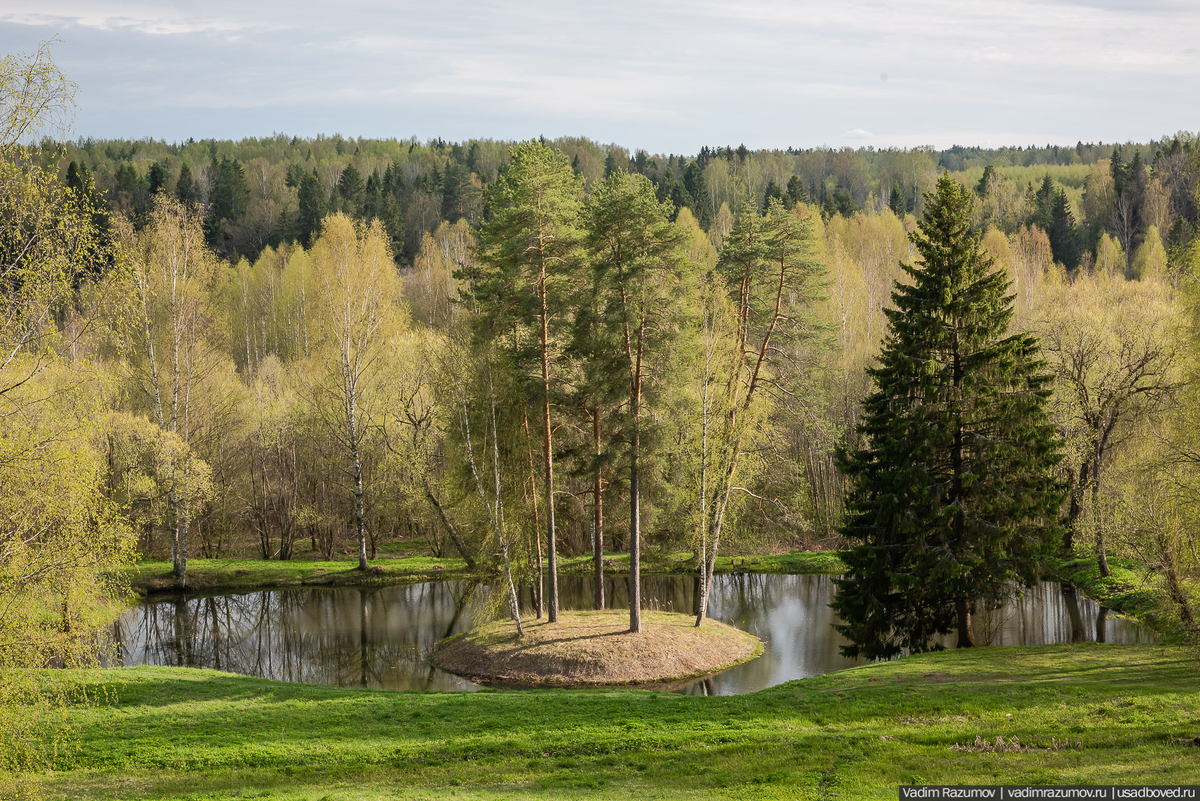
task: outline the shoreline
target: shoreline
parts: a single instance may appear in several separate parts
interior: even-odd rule
[[[407,556],[372,560],[365,574],[351,561],[332,562],[299,560],[277,561],[254,559],[189,559],[188,584],[185,594],[219,594],[308,587],[364,587],[397,586],[432,581],[458,579],[486,581],[493,576],[484,570],[469,571],[462,559]],[[1114,576],[1100,579],[1094,557],[1083,555],[1070,558],[1054,557],[1043,564],[1043,579],[1069,584],[1082,591],[1085,596],[1117,614],[1145,623],[1163,638],[1164,643],[1181,642],[1183,634],[1156,608],[1153,589],[1146,580],[1147,568],[1130,560],[1110,556]],[[719,556],[716,574],[838,575],[846,570],[839,551],[816,551],[754,556]],[[143,560],[125,572],[136,603],[177,593],[168,560]],[[642,565],[644,576],[694,575],[693,560],[690,554],[677,554]],[[592,562],[590,555],[561,558],[560,575],[590,575]],[[605,556],[606,575],[628,575],[628,554],[616,553]]]
[[[316,587],[399,585],[434,580],[457,579],[488,580],[492,575],[486,570],[469,571],[463,559],[406,556],[370,560],[368,571],[362,573],[352,561],[327,561],[239,559],[189,559],[186,592],[235,592],[311,586]],[[718,558],[716,573],[797,574],[838,574],[846,569],[836,550],[761,556],[727,556]],[[170,562],[162,560],[143,560],[127,571],[131,590],[142,598],[176,593]],[[691,575],[694,571],[692,555],[678,554],[656,562],[643,562],[642,575]],[[561,559],[560,575],[591,575],[592,556],[584,555]],[[605,573],[613,575],[628,575],[628,554],[614,553],[605,556]]]

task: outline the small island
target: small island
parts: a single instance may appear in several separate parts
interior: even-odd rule
[[[435,666],[475,681],[554,687],[633,685],[661,685],[706,676],[758,657],[762,652],[762,643],[756,636],[710,619],[698,629],[692,615],[661,612],[643,612],[643,632],[631,635],[627,610],[561,612],[555,625],[542,620],[525,621],[525,637],[518,638],[511,620],[493,622],[443,641],[431,656]]]

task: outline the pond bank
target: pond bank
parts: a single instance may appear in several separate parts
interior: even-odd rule
[[[365,574],[351,561],[277,561],[254,559],[189,559],[188,592],[234,592],[293,587],[375,587],[456,578],[486,581],[489,576],[483,571],[469,571],[463,559],[420,556],[374,559]],[[1045,577],[1078,587],[1088,597],[1119,614],[1145,622],[1173,643],[1182,639],[1173,622],[1160,615],[1153,588],[1145,578],[1146,568],[1132,561],[1111,556],[1112,577],[1100,578],[1094,557],[1081,556],[1048,560],[1043,570]],[[719,556],[715,572],[722,574],[839,574],[846,570],[839,550],[752,556]],[[176,591],[170,563],[156,559],[139,562],[126,573],[132,590],[142,596]],[[691,574],[694,570],[693,556],[684,552],[642,562],[644,575],[668,575]],[[559,559],[562,575],[591,575],[592,561],[590,554]],[[616,553],[605,556],[605,572],[618,577],[628,573],[628,554]]]
[[[1058,558],[1047,565],[1045,571],[1048,577],[1076,587],[1088,597],[1119,615],[1141,621],[1157,632],[1165,643],[1181,643],[1186,635],[1180,630],[1176,621],[1165,615],[1157,597],[1149,569],[1145,565],[1118,557],[1108,557],[1111,574],[1108,578],[1100,576],[1097,560],[1092,556],[1077,556],[1070,558]]]
[[[292,560],[284,561],[252,559],[190,559],[188,563],[187,590],[193,592],[226,592],[306,586],[375,586],[416,582],[447,578],[487,579],[487,573],[468,570],[463,559],[409,556],[371,560],[367,573],[358,570],[356,562],[344,561],[327,562]],[[845,568],[837,551],[821,551],[758,556],[719,556],[716,568],[717,573],[830,574],[842,572]],[[127,572],[131,588],[140,595],[176,591],[170,561],[143,560]],[[642,571],[646,574],[673,574],[694,572],[693,559],[689,554],[675,554],[657,561],[643,560]],[[560,571],[565,574],[592,574],[591,555],[560,558]],[[628,554],[614,553],[605,556],[605,571],[614,575],[628,574]]]

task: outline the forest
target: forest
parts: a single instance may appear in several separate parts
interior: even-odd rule
[[[1068,445],[1070,541],[1194,566],[1185,520],[1190,482],[1188,345],[1200,157],[1195,137],[1181,134],[1150,143],[1000,149],[751,151],[744,146],[704,148],[694,157],[654,155],[578,139],[516,143],[274,138],[236,142],[45,142],[31,155],[90,211],[97,244],[62,322],[69,334],[71,360],[103,376],[105,493],[136,528],[142,553],[204,556],[372,558],[395,539],[422,538],[433,553],[499,561],[493,521],[503,512],[517,581],[529,581],[558,548],[570,554],[629,549],[631,489],[626,453],[636,432],[645,456],[638,477],[643,548],[652,554],[704,550],[708,536],[738,550],[838,548],[846,482],[833,461],[837,445],[852,447],[896,279],[915,254],[909,238],[935,180],[945,172],[973,191],[972,225],[1015,295],[1014,326],[1038,334],[1056,377],[1055,424]],[[615,174],[627,177],[675,266],[639,286],[658,286],[643,312],[663,317],[648,329],[640,409],[612,386],[629,378],[617,355],[612,293],[625,281],[605,274],[603,189]],[[562,207],[549,222],[569,244],[542,287],[505,285],[504,223],[494,207],[521,146],[558,169]],[[788,311],[770,342],[770,258],[739,253],[755,227],[795,226],[797,278],[780,296]],[[739,378],[751,427],[717,431],[732,395],[716,387],[758,348],[764,370],[760,386]],[[737,484],[715,518],[703,487],[724,452],[738,452]],[[754,441],[714,444],[722,436]]]

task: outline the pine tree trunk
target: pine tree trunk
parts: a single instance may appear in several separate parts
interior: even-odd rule
[[[630,447],[630,597],[630,632],[637,634],[642,632],[640,578],[640,481],[639,468],[640,446],[640,407],[642,383],[641,370],[641,336],[639,332],[638,352],[631,384],[630,410],[633,422],[633,431]]]
[[[549,597],[548,622],[555,624],[558,620],[558,586],[554,500],[552,434],[550,414],[550,397],[548,307],[545,269],[543,264],[539,282],[541,310],[541,362],[543,386],[543,451],[545,478],[549,580],[548,593]]]
[[[602,472],[599,460],[601,453],[601,445],[598,409],[592,409],[594,447],[597,460],[594,470],[593,503],[593,556],[594,566],[593,589],[593,606],[595,610],[605,609],[603,558],[603,499]]]
[[[638,633],[642,632],[641,618],[640,567],[640,483],[638,453],[640,442],[640,434],[635,412],[634,432],[631,444],[630,475],[630,541],[629,545],[630,563],[629,591],[630,633]]]

